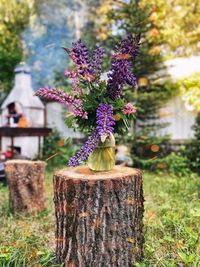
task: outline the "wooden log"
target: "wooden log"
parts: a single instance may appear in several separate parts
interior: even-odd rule
[[[23,212],[32,213],[36,213],[44,209],[44,175],[46,163],[41,161],[17,160],[10,160],[5,163],[5,170],[8,184],[9,188],[10,202],[11,208],[14,213]]]
[[[58,262],[70,267],[108,267],[112,266],[121,267],[132,266],[133,263],[141,260],[144,240],[142,231],[143,225],[143,211],[144,213],[143,201],[142,176],[140,170],[119,166],[115,166],[113,170],[108,172],[94,172],[84,166],[79,167],[71,167],[57,171],[54,175],[54,197],[56,221],[56,255]]]

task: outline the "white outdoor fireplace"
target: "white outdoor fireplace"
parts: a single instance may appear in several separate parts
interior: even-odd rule
[[[26,64],[22,63],[15,68],[15,83],[13,88],[8,95],[4,101],[1,107],[2,114],[1,115],[1,129],[5,132],[3,128],[7,127],[7,123],[8,121],[7,117],[8,113],[8,105],[14,102],[17,108],[24,116],[26,123],[27,124],[20,129],[24,128],[24,132],[30,131],[30,136],[24,135],[23,137],[15,136],[12,139],[13,144],[12,144],[9,136],[2,136],[1,141],[1,150],[6,151],[9,146],[13,145],[21,149],[21,154],[30,158],[34,158],[38,153],[38,147],[42,146],[43,137],[39,138],[36,136],[31,136],[31,129],[36,130],[35,128],[42,130],[45,126],[45,108],[42,102],[39,97],[35,96],[32,87],[31,75],[30,68]],[[16,131],[13,127],[8,127],[9,132]],[[19,125],[15,125],[15,127],[20,128]]]

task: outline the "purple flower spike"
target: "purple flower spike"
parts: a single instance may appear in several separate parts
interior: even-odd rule
[[[132,35],[128,35],[126,39],[121,42],[120,43],[116,48],[115,53],[111,61],[111,70],[109,74],[108,73],[107,92],[108,96],[113,100],[114,100],[121,97],[123,88],[125,84],[131,85],[132,86],[136,86],[136,78],[132,72],[131,68],[131,64],[130,60],[136,59],[135,58],[136,54],[137,56],[139,46],[139,42],[138,38],[133,38],[133,36]]]
[[[36,91],[35,95],[42,97],[48,100],[53,100],[63,104],[72,112],[75,114],[73,115],[86,119],[87,117],[87,113],[83,110],[82,105],[82,101],[79,99],[77,99],[65,92],[59,89],[52,88],[40,88],[40,89]]]
[[[104,55],[104,49],[102,48],[98,45],[96,45],[96,47],[94,51],[93,52],[92,59],[92,63],[91,65],[93,70],[96,75],[100,75],[101,74],[102,66],[101,67],[103,57]]]
[[[100,140],[100,138],[97,130],[95,130],[91,136],[90,136],[86,142],[81,148],[76,155],[70,158],[69,162],[69,166],[73,166],[74,167],[80,164],[81,160],[82,161],[88,160],[87,159],[92,151],[93,151],[98,144]]]
[[[81,42],[81,40],[78,40],[78,41],[72,44],[72,48],[70,52],[70,56],[73,61],[76,65],[78,72],[78,73],[80,77],[86,80],[91,81],[94,79],[94,73],[92,69],[90,64],[88,50],[84,43]]]
[[[128,59],[130,59],[134,60],[137,54],[138,54],[139,46],[139,37],[133,37],[132,34],[128,34],[126,39],[122,40],[116,47],[116,51],[119,56],[122,55]]]
[[[113,125],[114,127],[115,123],[113,116],[113,113],[112,106],[102,103],[98,107],[96,116],[97,120],[97,126],[95,130],[91,136],[88,139],[85,144],[84,144],[76,155],[70,158],[69,162],[69,166],[75,166],[79,165],[81,161],[86,161],[90,154],[95,148],[98,144],[100,140],[100,139],[104,141],[105,141],[106,137],[110,135],[113,131],[114,130]]]
[[[111,62],[112,66],[111,71],[112,72],[108,73],[107,92],[109,97],[113,100],[117,99],[115,98],[120,98],[122,93],[123,87],[126,84],[130,84],[128,85],[135,86],[136,84],[136,79],[134,75],[131,71],[131,65],[128,61],[123,59],[117,60],[114,57]]]
[[[97,125],[96,130],[97,130],[102,141],[105,141],[106,137],[108,137],[114,130],[113,125],[114,127],[115,123],[113,115],[113,110],[112,106],[109,105],[104,103],[101,103],[98,107],[96,115],[96,123]]]

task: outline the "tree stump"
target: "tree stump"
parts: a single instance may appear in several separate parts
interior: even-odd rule
[[[142,256],[142,250],[144,241],[142,229],[143,227],[143,211],[144,213],[143,201],[142,176],[140,170],[119,166],[115,166],[113,170],[108,172],[95,172],[84,166],[76,167],[70,167],[56,172],[54,176],[54,197],[56,221],[56,254],[58,262],[70,267],[108,267],[112,266],[125,267],[132,266],[133,263],[140,260]]]
[[[8,184],[9,188],[10,198],[10,202],[11,208],[14,213],[23,212],[32,213],[36,213],[44,209],[44,196],[43,198],[44,190],[44,175],[46,163],[41,161],[17,160],[10,160],[5,163],[5,170]]]

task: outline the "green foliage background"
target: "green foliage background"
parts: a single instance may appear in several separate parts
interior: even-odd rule
[[[75,144],[72,144],[72,140],[69,138],[65,140],[63,139],[57,129],[53,129],[52,133],[48,136],[44,138],[43,148],[42,155],[42,159],[46,161],[47,163],[48,170],[51,170],[55,168],[55,167],[58,168],[62,166],[67,166],[67,163],[70,157],[75,153],[76,149],[77,149]]]
[[[23,59],[23,55],[21,34],[27,25],[28,25],[32,7],[30,2],[26,0],[19,1],[15,0],[10,0],[8,1],[4,0],[0,0],[0,94],[7,92],[12,88],[12,86],[14,75],[14,67]],[[2,97],[5,95],[3,94]]]

